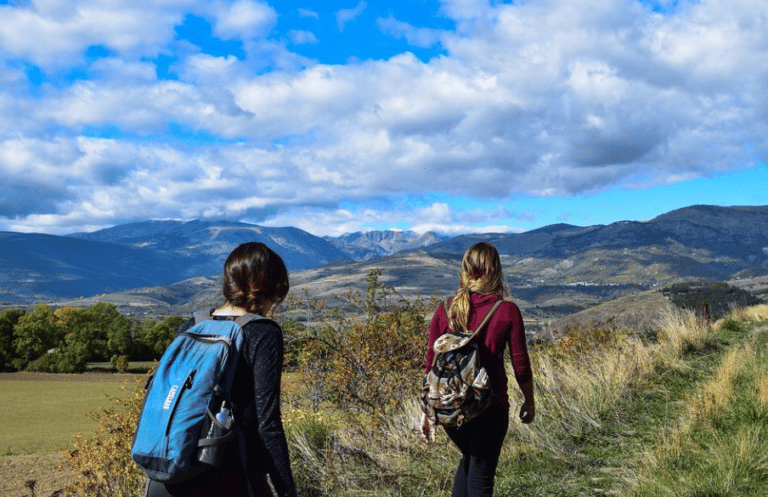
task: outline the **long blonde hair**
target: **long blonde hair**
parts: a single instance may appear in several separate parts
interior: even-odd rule
[[[497,250],[492,244],[485,242],[480,242],[473,245],[465,252],[461,266],[459,288],[451,302],[447,313],[450,329],[454,331],[467,331],[469,315],[471,308],[470,293],[480,293],[484,294],[497,293],[503,296],[507,293],[502,271],[500,257]]]

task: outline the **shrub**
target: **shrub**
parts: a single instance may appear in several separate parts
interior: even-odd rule
[[[360,294],[348,295],[344,303],[358,312],[343,313],[336,308],[326,312],[320,303],[310,311],[316,314],[315,324],[306,326],[305,335],[294,342],[304,346],[299,354],[300,382],[305,386],[315,408],[327,401],[353,419],[358,414],[364,414],[365,425],[374,430],[385,420],[388,413],[399,407],[402,400],[416,394],[418,372],[423,365],[427,328],[425,316],[428,306],[420,301],[409,303],[402,301],[394,305],[387,305],[387,298],[392,294],[378,282],[379,270],[372,270],[368,278],[369,287],[365,297]]]
[[[26,369],[30,371],[39,372],[55,373],[58,372],[58,362],[60,359],[61,353],[55,352],[48,353],[34,360],[28,364]]]
[[[720,326],[721,330],[737,333],[746,331],[745,327],[743,323],[737,320],[732,317],[725,318]]]
[[[129,358],[125,355],[112,355],[110,362],[113,368],[117,371],[121,373],[128,371],[129,365]]]
[[[89,415],[99,423],[99,429],[93,437],[87,438],[79,434],[75,436],[74,450],[65,453],[66,463],[77,475],[77,481],[67,489],[67,495],[79,497],[137,497],[142,495],[145,479],[143,474],[133,462],[130,453],[134,431],[137,424],[144,396],[144,379],[127,381],[123,387],[124,395],[110,397],[113,406]]]

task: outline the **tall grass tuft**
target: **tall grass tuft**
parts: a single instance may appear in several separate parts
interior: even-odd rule
[[[749,323],[764,321],[768,320],[768,304],[754,306],[735,308],[731,313],[731,317],[736,320]]]
[[[601,427],[606,414],[619,398],[623,396],[631,385],[636,384],[652,369],[653,357],[650,349],[638,340],[628,339],[622,341],[621,345],[597,345],[576,355],[551,354],[551,350],[534,351],[531,356],[536,382],[537,418],[535,424],[527,425],[516,423],[511,424],[511,432],[520,440],[535,447],[541,451],[564,457],[569,449],[563,443],[565,437],[577,437],[587,429]]]
[[[734,379],[741,369],[745,358],[755,353],[747,343],[744,347],[740,347],[729,350],[722,360],[713,377],[710,381],[704,384],[696,394],[696,398],[689,402],[694,417],[699,419],[712,417],[731,404],[733,395]]]
[[[715,336],[715,330],[711,324],[692,311],[684,309],[667,309],[661,313],[659,320],[660,327],[664,330],[659,337],[662,351],[668,359],[676,358],[685,353],[703,349],[712,344]]]
[[[374,436],[347,424],[348,420],[330,422],[317,414],[299,414],[299,410],[291,410],[286,417],[286,426],[294,476],[299,494],[314,497],[392,496],[401,497],[442,495],[449,494],[457,451],[453,450],[442,430],[438,431],[437,443],[428,446],[420,436],[420,410],[415,399],[407,399],[392,415],[388,421],[379,426],[378,436]]]
[[[299,419],[295,419],[287,425],[287,437],[290,448],[295,481],[299,494],[311,497],[320,497],[327,495],[329,491],[339,486],[337,479],[338,471],[335,467],[335,458],[336,440],[332,426],[319,415],[315,414],[305,415],[298,414]]]
[[[537,416],[536,422],[530,425],[510,423],[511,440],[554,458],[570,459],[573,455],[573,441],[582,439],[602,430],[608,421],[631,426],[635,419],[615,419],[622,414],[616,411],[617,402],[645,388],[658,372],[672,368],[686,368],[682,356],[692,351],[703,350],[715,343],[716,330],[692,312],[673,307],[663,312],[660,319],[664,332],[659,334],[658,340],[647,341],[629,332],[611,332],[596,330],[571,334],[548,346],[538,347],[530,352],[536,384]],[[683,450],[679,445],[672,444],[668,450],[677,451]]]

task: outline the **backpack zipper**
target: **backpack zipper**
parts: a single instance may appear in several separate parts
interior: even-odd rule
[[[178,393],[175,397],[173,406],[168,419],[165,434],[166,438],[168,437],[170,430],[171,422],[174,418],[177,407],[181,398],[185,391],[191,388],[193,384],[195,373],[196,375],[197,370],[193,370],[188,376],[185,380],[183,385]]]
[[[196,341],[208,343],[210,344],[221,343],[229,347],[231,343],[230,337],[225,335],[208,335],[186,331],[178,334],[181,336],[185,336],[192,339]]]

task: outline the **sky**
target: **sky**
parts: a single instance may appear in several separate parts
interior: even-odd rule
[[[149,219],[226,219],[268,226],[294,226],[319,236],[388,229],[457,234],[472,232],[523,232],[558,222],[584,226],[627,220],[644,221],[685,205],[768,205],[768,3],[763,0],[440,0],[269,0],[0,0],[0,231],[67,234]]]

